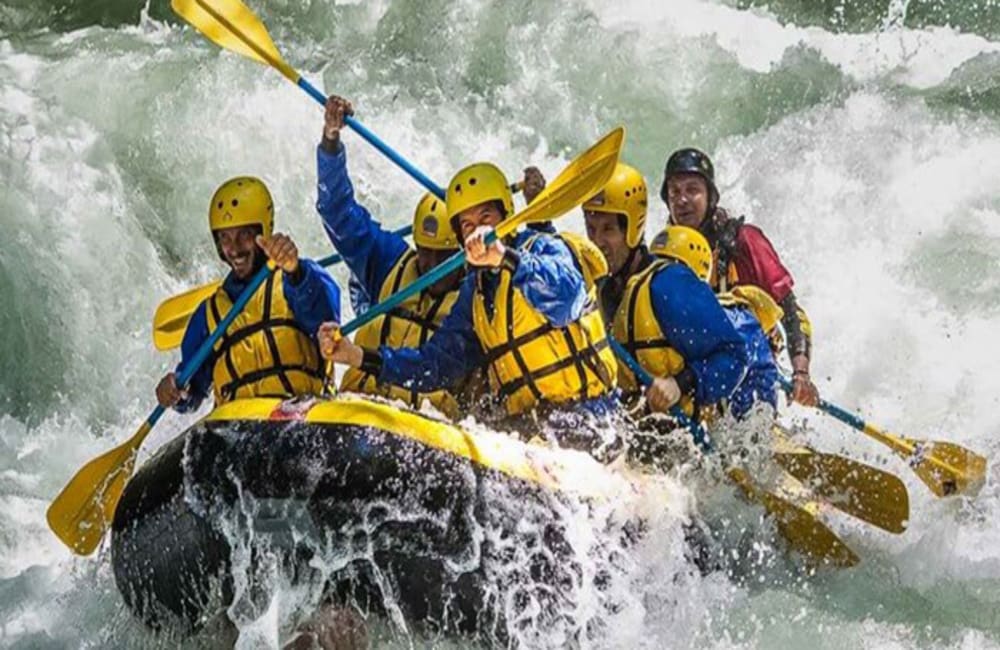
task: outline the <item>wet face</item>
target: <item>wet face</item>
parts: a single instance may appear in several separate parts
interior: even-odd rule
[[[619,272],[627,261],[630,251],[626,241],[626,232],[622,227],[620,215],[600,212],[584,211],[587,236],[602,252],[608,264],[612,274]]]
[[[215,233],[217,245],[224,259],[231,267],[238,279],[247,279],[253,274],[256,264],[257,256],[263,254],[255,243],[255,238],[258,233],[258,228],[250,226],[241,226],[220,230]]]
[[[491,201],[474,206],[458,214],[459,232],[462,242],[474,231],[481,226],[487,226],[494,227],[500,223],[504,216],[498,207],[496,202]]]
[[[420,274],[424,275],[453,255],[456,250],[438,250],[417,246],[417,266]],[[427,291],[432,297],[437,298],[442,296],[453,290],[458,288],[463,274],[463,270],[461,267],[430,286]]]
[[[667,203],[673,223],[698,229],[707,214],[710,198],[707,183],[702,176],[692,173],[684,173],[670,177],[667,182],[667,188],[668,196]]]

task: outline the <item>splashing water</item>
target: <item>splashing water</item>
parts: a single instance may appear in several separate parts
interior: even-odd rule
[[[770,0],[645,2],[436,0],[431,3],[314,1],[252,4],[291,63],[326,90],[352,98],[362,121],[440,183],[470,159],[492,159],[511,175],[534,163],[551,177],[577,152],[617,123],[630,129],[624,157],[657,186],[668,151],[694,144],[713,154],[725,205],[763,227],[796,277],[796,290],[815,327],[814,375],[823,394],[896,431],[917,437],[953,440],[999,460],[1000,353],[993,340],[1000,327],[1000,7],[994,0],[897,2]],[[167,3],[1,1],[0,10],[0,295],[0,546],[0,645],[18,647],[172,647],[179,641],[154,637],[128,614],[112,578],[106,549],[94,559],[72,559],[46,529],[44,508],[80,464],[131,434],[153,404],[154,382],[177,361],[149,345],[149,318],[160,299],[221,274],[204,222],[207,199],[220,180],[242,173],[262,175],[275,194],[277,222],[312,257],[330,252],[314,212],[314,150],[322,123],[317,107],[275,73],[215,48],[171,18]],[[596,647],[1000,647],[1000,492],[992,475],[977,499],[937,500],[885,449],[807,409],[784,410],[818,449],[847,454],[899,474],[911,490],[912,518],[908,532],[896,538],[833,514],[833,524],[864,560],[858,569],[812,572],[785,555],[759,510],[742,505],[729,491],[688,486],[735,560],[727,570],[704,577],[687,570],[675,520],[651,504],[625,500],[597,513],[567,509],[559,516],[582,574],[567,610],[576,621],[598,621]],[[345,139],[359,199],[387,224],[404,225],[423,190],[350,134]],[[241,647],[273,646],[296,610],[315,602],[316,593],[287,581],[277,563],[259,563],[277,597],[261,609],[232,610]],[[612,512],[647,514],[647,535],[624,551],[602,527]],[[539,626],[528,617],[510,629],[528,644],[558,644],[564,629]],[[147,442],[143,457],[191,425],[193,418],[169,414]],[[407,638],[391,615],[371,633],[378,646],[406,646]],[[533,547],[520,540],[497,577],[515,581]],[[616,566],[606,592],[596,593],[589,578]],[[652,205],[650,229],[663,226],[666,211]],[[417,643],[461,644],[412,632]],[[580,232],[579,214],[560,223]],[[212,635],[188,643],[213,646]],[[237,560],[234,575],[251,570]]]

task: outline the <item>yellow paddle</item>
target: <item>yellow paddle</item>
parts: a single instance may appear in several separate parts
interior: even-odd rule
[[[806,556],[813,563],[827,562],[837,566],[852,566],[859,561],[857,555],[824,523],[818,517],[820,505],[811,498],[808,491],[793,477],[783,473],[779,483],[773,486],[765,487],[750,477],[743,468],[732,467],[727,470],[728,477],[736,483],[750,500],[761,504],[775,520],[779,531],[792,548]],[[643,386],[651,385],[654,378],[635,358],[628,350],[613,338],[609,337],[609,343],[620,360],[626,364]],[[675,406],[670,410],[675,419],[690,432],[694,441],[704,453],[710,453],[712,449],[711,441],[701,425],[693,421]]]
[[[793,549],[801,553],[815,563],[829,563],[835,566],[848,567],[856,565],[861,559],[819,518],[819,504],[810,498],[807,490],[791,476],[784,474],[777,485],[766,488],[754,481],[744,469],[733,467],[726,471],[729,477],[737,484],[750,500],[760,503],[774,519],[779,531]]]
[[[904,532],[908,525],[910,516],[908,492],[904,483],[895,475],[842,456],[820,452],[791,442],[785,432],[776,425],[773,430],[775,443],[773,457],[779,465],[809,488],[811,493],[822,498],[824,502],[853,517],[897,535]]]
[[[205,284],[169,298],[160,303],[154,315],[153,324],[153,334],[154,344],[157,350],[165,351],[175,348],[181,344],[185,332],[191,316],[204,301],[213,296],[223,282],[220,280]]]
[[[165,409],[158,405],[143,424],[129,440],[91,461],[78,471],[48,508],[47,519],[51,529],[74,553],[88,555],[96,549],[108,527],[124,487],[133,470],[135,457],[141,444]],[[528,207],[499,224],[491,236],[503,237],[523,224],[554,219],[568,212],[599,191],[610,178],[617,163],[624,136],[624,129],[619,126],[569,164]],[[428,273],[344,326],[341,331],[350,332],[451,272],[464,261],[464,251],[460,251]],[[233,306],[223,321],[178,375],[177,384],[184,386],[211,351],[212,347],[270,272],[268,267],[261,270]]]
[[[321,105],[325,105],[326,96],[295,71],[282,57],[260,19],[240,0],[172,0],[171,5],[175,12],[210,40],[222,47],[258,62],[273,67],[289,80],[294,83]],[[441,199],[446,198],[442,189],[353,117],[348,115],[344,122],[363,138],[394,162],[427,189]]]
[[[108,527],[124,487],[133,470],[135,458],[142,443],[165,411],[164,406],[158,404],[131,438],[115,448],[90,461],[77,472],[50,505],[46,514],[51,531],[75,553],[88,556],[96,549]],[[217,327],[183,366],[176,377],[177,386],[185,387],[212,351],[214,346],[259,288],[273,272],[273,263],[269,262],[256,273]]]
[[[943,497],[961,494],[976,495],[984,483],[987,464],[987,458],[952,442],[918,440],[887,432],[838,406],[820,399],[819,409],[892,449],[907,461],[910,467],[937,497]],[[791,382],[785,377],[779,375],[779,381],[787,390],[791,390]]]

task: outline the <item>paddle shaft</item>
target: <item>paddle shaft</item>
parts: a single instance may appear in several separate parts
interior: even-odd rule
[[[262,61],[266,62],[316,100],[321,106],[325,106],[327,97],[283,60],[277,52],[270,52],[241,29],[241,25],[221,13],[208,3],[198,0],[199,7],[232,34],[236,36]],[[444,190],[411,164],[353,117],[346,116],[345,123],[427,189],[441,199],[446,199]],[[252,19],[259,22],[259,19],[251,14]],[[192,23],[197,29],[204,30],[196,24]]]
[[[819,399],[818,408],[850,426],[860,431],[865,431],[867,425],[865,421],[855,414],[849,412],[825,400]],[[778,378],[779,384],[787,391],[791,391],[793,388],[792,380],[779,373]]]
[[[916,447],[892,436],[887,435],[857,415],[846,410],[821,398],[816,407],[853,428],[870,436],[892,448],[899,453],[905,455],[911,455],[917,451]],[[793,386],[792,381],[785,376],[779,374],[779,383],[786,391],[791,391]]]
[[[315,261],[322,267],[328,267],[339,263],[343,260],[343,256],[335,253]],[[395,234],[405,238],[412,233],[412,224],[393,232]]]
[[[274,271],[268,263],[257,272],[229,310],[224,318],[210,335],[199,347],[193,357],[184,364],[176,378],[177,387],[185,388],[191,379],[211,353],[215,344],[224,334],[258,289]],[[166,410],[162,405],[158,405],[145,420],[146,431],[140,436],[135,436],[141,439],[156,423]]]
[[[712,447],[708,436],[703,427],[689,418],[677,405],[670,408],[670,414],[683,426],[688,429],[697,445],[706,453],[711,451]],[[646,388],[653,383],[653,378],[625,348],[615,339],[609,335],[608,340],[615,353],[629,368],[636,376],[639,382]]]
[[[456,270],[465,262],[465,250],[459,250],[449,258],[408,285],[370,308],[363,314],[358,316],[341,327],[340,333],[345,336],[355,331],[374,319],[387,313],[412,296],[430,286]],[[497,230],[493,230],[484,238],[487,246],[495,242],[498,238]],[[503,223],[498,227],[503,229]]]
[[[365,312],[341,327],[340,331],[341,335],[348,335],[372,320],[387,313],[416,293],[422,291],[461,267],[465,260],[465,250],[460,250],[431,270],[421,276],[406,287],[373,306]],[[517,220],[507,220],[502,222],[493,230],[486,235],[484,242],[487,247],[516,229],[521,222]]]
[[[383,141],[359,121],[351,116],[346,116],[344,122],[359,135],[401,168],[419,183],[440,199],[445,199],[445,191]],[[295,83],[321,105],[325,106],[326,96],[304,78],[300,76]]]
[[[921,454],[922,443],[916,443],[887,434],[855,414],[825,400],[820,399],[817,406],[821,410],[857,430],[866,434],[889,447],[904,457],[910,457],[917,454],[921,461],[925,460],[953,474],[958,475],[962,473],[959,469],[944,461],[939,458],[925,457]],[[788,391],[792,391],[792,382],[787,377],[779,374],[779,384]]]

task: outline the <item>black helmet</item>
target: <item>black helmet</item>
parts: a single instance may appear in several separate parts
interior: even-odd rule
[[[666,162],[663,182],[660,195],[662,200],[666,203],[668,195],[667,190],[667,181],[674,175],[685,173],[692,173],[700,175],[705,181],[708,187],[710,196],[708,210],[709,216],[713,213],[718,202],[719,196],[714,177],[714,166],[710,158],[703,152],[694,148],[683,148],[672,153]]]

